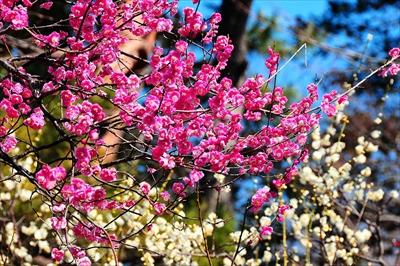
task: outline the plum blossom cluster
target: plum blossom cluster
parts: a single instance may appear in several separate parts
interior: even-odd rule
[[[3,152],[8,153],[13,149],[15,148],[17,144],[17,140],[13,137],[7,137],[1,144],[0,142],[0,147]]]
[[[94,189],[92,186],[81,179],[77,178],[72,178],[70,185],[64,185],[61,191],[63,198],[70,204],[76,208],[85,212],[89,212],[96,207],[100,210],[120,210],[126,208],[132,207],[134,205],[134,201],[130,200],[123,202],[119,202],[114,200],[108,201],[106,198],[106,190],[103,188]]]
[[[268,47],[268,51],[270,55],[270,56],[265,62],[265,66],[269,69],[270,73],[270,75],[272,75],[276,74],[277,70],[277,68],[279,61],[280,57],[279,53],[274,53],[273,49],[270,47]]]
[[[272,195],[268,187],[264,187],[264,188],[259,189],[256,193],[251,199],[252,211],[256,213],[260,210],[264,203],[269,202],[270,199]]]
[[[319,108],[329,116],[337,115],[337,106],[333,103],[338,95],[333,91],[322,96],[322,103],[318,106],[319,94],[317,84],[307,86],[308,96],[289,106],[283,87],[275,87],[264,90],[269,81],[261,74],[248,79],[239,87],[234,87],[230,78],[220,76],[227,64],[234,48],[228,36],[218,35],[218,25],[222,15],[215,13],[207,21],[196,9],[187,7],[183,9],[183,18],[177,29],[173,29],[173,22],[166,14],[173,16],[177,13],[177,1],[134,0],[118,4],[110,0],[76,1],[72,4],[68,21],[71,32],[54,30],[46,35],[37,33],[34,28],[28,30],[28,9],[37,2],[7,0],[0,5],[0,33],[5,25],[12,30],[24,30],[31,35],[33,44],[49,53],[63,52],[60,58],[44,58],[51,63],[42,76],[31,75],[23,68],[3,63],[8,73],[0,82],[4,96],[0,103],[0,161],[8,178],[12,181],[15,176],[21,176],[35,187],[30,195],[21,188],[7,187],[8,192],[0,195],[1,200],[11,201],[11,191],[24,200],[40,193],[39,211],[46,214],[41,230],[33,223],[22,232],[37,239],[32,243],[51,255],[52,260],[88,265],[101,259],[100,253],[91,250],[106,245],[113,251],[123,244],[131,248],[145,247],[161,254],[172,251],[164,256],[167,265],[192,263],[189,253],[205,251],[205,239],[226,223],[214,214],[200,226],[187,226],[180,202],[189,198],[199,186],[207,170],[221,176],[230,175],[240,178],[251,176],[265,176],[273,172],[276,161],[293,160],[282,175],[275,176],[268,187],[260,188],[251,199],[251,212],[258,213],[269,202],[299,174],[298,165],[308,159],[308,151],[305,147],[308,133],[317,127],[322,116],[314,111]],[[152,31],[165,32],[175,37],[169,50],[156,46],[149,58],[150,73],[142,75],[120,71],[114,65],[124,65],[119,47],[129,40],[124,35],[128,31],[139,39]],[[259,228],[230,235],[236,246],[242,238],[250,247],[273,234],[272,221],[269,217],[261,221]],[[274,208],[268,216],[273,214],[280,223],[293,212],[289,205],[270,203]],[[265,64],[271,76],[276,74],[280,56],[271,47]],[[199,69],[194,66],[198,60],[193,39],[201,34],[204,47],[199,50],[208,56]],[[109,162],[103,152],[121,144],[120,158]],[[105,143],[100,137],[103,131],[119,136],[120,143]],[[244,123],[258,122],[260,126],[255,132],[243,135]],[[58,237],[51,250],[45,225],[55,231]],[[16,243],[12,223],[7,225],[7,243]],[[370,192],[367,198],[378,201],[383,197],[381,192]],[[354,233],[355,242],[368,239],[368,233]],[[240,264],[245,255],[242,251],[229,259]],[[142,259],[150,265],[155,261],[147,251]],[[154,167],[143,175],[139,164]],[[117,112],[112,116],[104,109],[110,104]],[[40,8],[51,9],[50,2],[40,3]],[[14,248],[20,258],[28,251]],[[398,57],[398,48],[390,51],[392,58]],[[143,96],[138,91],[142,85],[148,89]],[[359,150],[372,148],[363,141]],[[220,188],[229,186],[220,178]],[[347,99],[341,96],[338,103],[344,103]],[[328,174],[334,176],[334,169],[329,169]],[[129,170],[121,170],[125,165],[131,166]],[[272,123],[277,116],[280,123]],[[129,139],[118,133],[123,131]],[[27,147],[23,152],[18,147]],[[364,160],[360,151],[359,160]]]
[[[399,74],[400,68],[399,64],[397,64],[393,62],[387,69],[383,69],[379,75],[383,77],[391,76],[395,76]],[[398,47],[394,47],[396,48],[392,48],[388,53],[392,60],[394,60],[400,57],[400,48]]]
[[[78,247],[74,246],[73,246],[69,248],[69,251],[72,256],[76,261],[78,266],[84,266],[91,265],[91,263],[90,259],[86,256],[85,257],[85,252]],[[51,257],[54,261],[59,262],[63,261],[65,254],[64,250],[60,250],[56,248],[54,249],[53,249],[51,253]]]
[[[65,168],[61,167],[57,167],[53,168],[47,165],[43,165],[41,169],[37,172],[35,176],[37,181],[39,185],[48,190],[49,190],[53,189],[56,185],[56,183],[64,180],[66,176],[66,172]]]
[[[10,0],[8,1],[2,1],[2,4],[0,6],[0,13],[1,17],[0,22],[0,31],[3,26],[3,23],[10,24],[10,28],[14,30],[18,30],[23,28],[24,27],[28,26],[28,17],[27,8],[32,6],[32,3],[28,0],[23,1],[23,3],[19,3],[19,1]]]
[[[70,105],[66,108],[65,113],[65,117],[70,120],[64,124],[66,130],[79,136],[81,136],[86,133],[88,133],[93,130],[90,135],[93,142],[94,136],[98,136],[93,128],[94,123],[102,121],[106,116],[102,109],[100,105],[96,103],[93,104],[88,101],[84,101],[82,104]],[[65,101],[65,99],[62,100]]]

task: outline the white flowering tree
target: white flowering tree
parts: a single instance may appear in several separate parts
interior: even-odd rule
[[[338,114],[330,120],[330,124],[324,131],[317,127],[311,134],[311,148],[310,157],[307,162],[303,164],[296,179],[289,186],[293,192],[289,200],[290,210],[286,213],[282,231],[278,236],[278,248],[269,235],[263,254],[263,261],[287,264],[314,265],[353,265],[367,262],[378,265],[396,265],[398,261],[398,254],[393,254],[393,248],[400,246],[395,233],[399,223],[398,215],[396,211],[399,206],[399,196],[398,187],[390,191],[384,191],[367,180],[372,174],[366,155],[378,152],[379,147],[373,144],[375,140],[379,138],[381,132],[375,131],[365,136],[359,136],[354,156],[348,160],[343,160],[343,150],[345,146],[344,127],[350,122],[341,109]],[[260,225],[266,225],[271,223],[271,216],[278,207],[279,201],[265,209],[264,213],[258,217]],[[376,118],[376,124],[380,123],[382,119]]]
[[[9,56],[0,58],[2,95],[0,103],[0,263],[25,265],[74,264],[82,266],[97,263],[104,265],[153,265],[157,264],[174,265],[259,265],[273,260],[284,264],[325,263],[329,265],[362,261],[385,264],[386,232],[381,224],[387,207],[396,202],[399,193],[376,189],[363,179],[371,174],[367,165],[359,172],[352,172],[353,164],[366,164],[365,153],[376,151],[377,147],[361,135],[354,160],[343,162],[340,157],[343,146],[341,130],[336,142],[334,126],[347,122],[339,107],[348,102],[348,95],[374,74],[397,75],[400,48],[391,49],[386,63],[373,71],[361,81],[341,94],[334,91],[321,95],[317,85],[311,84],[305,89],[307,96],[290,105],[283,89],[273,81],[283,68],[277,68],[281,59],[271,46],[265,64],[269,76],[255,75],[236,88],[222,72],[228,65],[234,48],[229,36],[217,35],[221,14],[215,13],[206,19],[198,10],[199,0],[183,8],[183,19],[175,27],[171,19],[177,14],[179,2],[166,0],[94,1],[80,0],[68,3],[68,18],[37,26],[29,22],[28,11],[39,10],[35,16],[53,8],[53,1],[37,2],[9,0],[0,2],[0,37]],[[267,180],[266,186],[257,185],[238,215],[234,213],[222,214],[219,202],[224,193],[231,193],[231,185],[241,181],[252,182],[258,178]],[[168,47],[137,45],[150,54],[148,59],[136,49],[128,50],[137,42],[151,41],[156,31],[173,43]],[[29,37],[39,54],[24,54],[15,46],[9,45],[11,35]],[[319,127],[322,114],[336,119],[326,133],[320,133]],[[137,72],[137,63],[150,66],[147,73]],[[255,128],[243,132],[243,124],[257,121]],[[212,200],[216,210],[204,212],[206,204]],[[204,197],[209,190],[217,191],[214,198]],[[312,140],[311,148],[306,147],[310,133]],[[286,165],[282,172],[276,167],[282,163]],[[319,254],[310,251],[315,247],[319,247]],[[379,132],[372,132],[372,137],[379,138]],[[368,245],[372,238],[378,246]],[[233,230],[232,223],[240,230]]]

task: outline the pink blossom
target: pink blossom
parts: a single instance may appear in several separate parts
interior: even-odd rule
[[[273,185],[278,189],[282,188],[282,186],[286,183],[282,180],[280,179],[276,179],[272,181]]]
[[[174,168],[176,164],[175,163],[174,157],[169,155],[170,154],[165,153],[160,157],[160,161],[159,162],[162,167],[168,169],[172,169]]]
[[[24,122],[24,124],[31,128],[35,130],[39,130],[44,126],[45,122],[43,115],[39,113],[32,113],[29,118],[27,118]]]
[[[81,250],[81,248],[74,246],[73,246],[69,248],[70,251],[72,256],[76,259],[80,259],[84,257],[85,257],[85,252]],[[80,222],[78,225],[79,226],[83,229],[84,228],[83,226]],[[85,229],[81,231],[89,230],[85,228]]]
[[[3,143],[0,142],[0,147],[3,152],[8,153],[13,149],[15,148],[18,142],[14,137],[9,137],[5,139]]]
[[[40,5],[40,8],[43,8],[47,10],[51,10],[50,9],[53,4],[53,2],[49,1],[50,2],[46,2]]]
[[[314,94],[317,93],[318,88],[317,85],[313,84],[311,84],[307,86],[307,90],[310,94]]]
[[[176,182],[178,183],[174,183],[172,187],[174,193],[180,196],[180,197],[184,197],[187,195],[184,192],[185,187],[182,183]]]
[[[7,133],[7,128],[5,126],[1,125],[0,126],[0,137],[2,137],[6,135]]]
[[[80,259],[79,258],[77,265],[80,266],[91,266],[91,262],[89,258],[88,257],[84,257]]]
[[[262,226],[261,231],[260,233],[262,237],[268,236],[272,234],[273,230],[273,227],[269,226]]]
[[[61,167],[56,167],[51,170],[51,173],[53,177],[56,181],[62,181],[66,176],[66,172],[65,168]]]
[[[385,69],[383,69],[378,75],[378,76],[382,76],[383,78],[387,77],[387,72],[389,72]]]
[[[72,91],[66,90],[65,90],[61,92],[62,106],[67,107],[69,106],[76,101],[77,97],[70,92]]]
[[[222,18],[221,14],[219,13],[213,13],[210,19],[210,22],[214,24],[221,22]]]
[[[347,95],[342,95],[344,96],[340,96],[338,99],[338,103],[341,104],[345,103],[347,101],[348,97]]]
[[[47,44],[48,44],[52,47],[57,47],[59,45],[60,39],[60,34],[57,32],[52,32],[47,38]]]
[[[279,214],[281,215],[285,215],[285,214],[289,209],[290,211],[290,206],[288,205],[281,205],[283,206],[279,206],[278,211]]]
[[[90,152],[90,148],[87,146],[80,146],[82,147],[77,147],[75,151],[75,155],[77,159],[81,159],[83,160],[87,159],[90,160],[91,158]]]
[[[11,102],[7,99],[2,99],[0,102],[0,107],[1,109],[6,111],[7,110],[10,108],[12,108],[12,102]]]
[[[56,249],[58,248],[53,248],[51,254],[51,259],[52,259],[58,262],[62,261],[64,257],[64,251],[62,250]]]
[[[400,65],[394,64],[393,64],[388,68],[387,72],[394,76],[398,74],[400,70]]]
[[[66,228],[67,222],[65,217],[63,216],[62,216],[58,218],[56,217],[52,217],[51,220],[51,225],[53,229],[58,231],[59,230]]]
[[[152,174],[156,172],[156,169],[154,168],[149,167],[147,170],[147,172]]]
[[[161,196],[162,200],[167,201],[170,199],[170,195],[168,191],[165,191],[160,193],[160,198]]]
[[[337,110],[334,104],[329,104],[329,102],[325,101],[321,103],[321,110],[325,113],[326,113],[327,116],[331,117],[335,115],[336,115],[337,111]]]
[[[71,185],[64,185],[61,191],[62,196],[67,199],[68,199],[71,204],[77,208],[83,210],[87,212],[91,211],[94,207],[94,203],[104,199],[105,193],[102,189],[94,189],[88,184],[87,184],[82,180],[78,178],[71,178]],[[96,195],[100,195],[97,198]]]
[[[394,58],[400,55],[400,48],[398,47],[394,47],[396,48],[392,48],[388,53],[392,58]]]
[[[166,209],[166,208],[165,204],[157,202],[153,204],[153,206],[156,214],[159,215],[163,214]]]
[[[31,110],[30,106],[25,103],[21,103],[20,105],[19,103],[18,110],[21,114],[28,114]]]
[[[59,203],[61,204],[55,204],[52,206],[52,210],[55,212],[61,212],[65,209],[66,205],[63,203]]]
[[[182,54],[185,52],[188,46],[188,45],[185,41],[181,40],[180,40],[175,44],[175,48]]]
[[[13,105],[15,105],[21,103],[23,100],[21,95],[17,94],[12,94],[10,97],[10,99]]]
[[[149,184],[144,182],[144,184],[143,182],[140,186],[140,190],[143,194],[148,195],[150,191],[151,188]]]
[[[7,11],[3,13],[5,22],[10,22],[11,24],[11,29],[18,30],[22,29],[24,27],[28,26],[28,19],[27,8],[20,5],[17,5],[12,11],[10,10],[4,10]]]
[[[23,94],[21,94],[23,98],[28,99],[32,97],[32,92],[28,89],[25,88],[22,93]]]
[[[191,171],[189,175],[191,180],[193,183],[197,183],[198,181],[204,177],[204,173],[199,171],[196,169],[195,169]]]
[[[101,179],[106,182],[111,182],[117,180],[118,176],[115,168],[108,168],[106,169],[102,169],[100,175]]]
[[[27,7],[31,7],[32,5],[32,3],[28,0],[23,0],[24,5]]]
[[[193,188],[195,183],[193,180],[187,177],[184,177],[183,179],[186,184],[191,188]]]
[[[43,187],[49,190],[54,188],[56,186],[56,182],[58,181],[62,181],[66,176],[66,170],[62,167],[56,167],[52,169],[51,167],[47,165],[43,165],[41,170],[39,170],[36,174],[36,178],[39,184]]]
[[[8,117],[11,118],[17,118],[19,117],[19,113],[15,108],[11,107],[7,109],[6,112]]]
[[[273,49],[270,47],[268,47],[269,52],[270,56],[265,62],[265,66],[270,70],[270,75],[274,75],[276,73],[277,69],[277,65],[279,61],[280,57],[279,53],[274,53]]]
[[[268,187],[264,187],[264,188],[259,189],[256,193],[252,198],[251,201],[252,207],[251,211],[255,213],[256,213],[260,210],[264,203],[268,202],[270,200],[271,196],[270,190]]]
[[[128,208],[129,208],[135,205],[135,201],[133,200],[129,200],[125,202],[125,207]]]
[[[280,149],[274,149],[273,154],[272,154],[275,160],[280,161],[283,159],[284,155],[282,150]]]

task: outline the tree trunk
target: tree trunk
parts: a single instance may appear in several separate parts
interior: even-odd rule
[[[222,18],[219,28],[219,34],[228,36],[234,46],[234,49],[226,67],[221,73],[221,77],[229,77],[232,81],[232,87],[240,87],[244,82],[246,78],[245,73],[248,65],[247,56],[247,38],[246,27],[251,7],[253,0],[223,0],[220,10]],[[238,188],[232,187],[232,193],[227,193],[221,192],[219,199],[220,204],[226,212],[233,213],[234,211],[234,196],[237,189]],[[209,190],[205,193],[210,193],[210,195],[204,198],[211,199],[207,201],[207,211],[216,211],[218,192],[215,190]],[[237,113],[243,113],[243,108],[237,108],[232,112]],[[211,173],[207,180],[215,180]],[[229,181],[230,177],[226,175],[225,182]],[[235,143],[228,143],[228,145],[232,145]]]
[[[228,36],[234,45],[234,49],[232,53],[232,57],[229,59],[228,64],[222,74],[222,75],[232,79],[232,86],[235,87],[241,86],[244,82],[246,69],[248,64],[247,59],[247,50],[246,27],[251,5],[253,0],[223,0],[220,10],[221,10],[222,20],[219,29],[219,34]]]

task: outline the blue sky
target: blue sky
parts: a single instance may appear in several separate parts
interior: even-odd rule
[[[274,15],[278,16],[280,29],[276,34],[276,38],[283,39],[290,41],[294,38],[291,34],[291,32],[287,30],[289,26],[294,24],[296,17],[300,17],[306,19],[315,16],[321,16],[328,8],[328,2],[324,0],[254,0],[252,7],[253,14],[260,12],[268,16]],[[278,86],[287,87],[292,86],[298,88],[304,88],[304,93],[299,91],[299,96],[306,93],[305,87],[314,81],[316,76],[319,77],[323,75],[323,71],[320,67],[314,68],[315,64],[321,66],[321,62],[317,62],[308,56],[307,61],[307,67],[304,65],[306,60],[304,50],[296,56],[295,60],[291,61],[287,67],[278,75]],[[255,54],[248,57],[250,62],[248,70],[248,75],[254,75],[258,71],[260,71],[260,65],[263,65],[265,59]],[[281,66],[290,58],[282,58],[280,64]],[[264,75],[268,75],[268,73],[265,69]],[[250,23],[254,17],[250,16]]]
[[[257,11],[261,9],[266,15],[270,15],[272,11],[276,10],[278,11],[282,11],[293,16],[298,16],[296,15],[304,16],[308,16],[312,14],[320,14],[326,9],[328,5],[326,0],[253,0],[252,10]],[[207,5],[213,4],[219,6],[221,2],[220,0],[201,0],[200,11],[206,13],[207,9]],[[192,0],[180,0],[181,5],[191,5]]]
[[[288,41],[293,43],[294,37],[292,33],[288,28],[294,24],[296,17],[301,17],[306,20],[313,20],[313,18],[322,17],[329,7],[328,0],[253,0],[253,2],[248,23],[252,23],[257,18],[257,14],[260,12],[267,16],[277,15],[279,21],[278,28],[274,38]],[[307,60],[307,68],[305,65],[305,58],[304,51],[298,54],[295,59],[278,75],[278,80],[277,85],[283,87],[294,87],[298,89],[300,96],[304,94],[307,85],[322,77],[332,69],[342,69],[345,61],[343,57],[339,57],[335,54],[324,55],[324,57],[313,55],[314,48],[308,45]],[[268,71],[264,65],[265,59],[270,56],[254,53],[250,53],[248,57],[249,64],[247,72],[248,77],[257,74],[262,74],[268,77]],[[221,5],[222,0],[201,0],[199,10],[206,18],[210,16],[213,11]],[[355,52],[361,53],[367,42],[367,36],[361,35],[356,38],[359,46],[355,48]],[[347,37],[339,34],[332,37],[327,44],[334,46],[338,46]],[[193,7],[198,6],[192,4],[192,0],[180,0],[180,7],[188,6]],[[367,51],[376,48],[380,38],[374,38],[371,43]],[[290,56],[281,57],[280,67],[288,60]],[[356,0],[346,0],[347,3],[356,2]],[[322,82],[320,88],[329,85]],[[270,46],[275,45],[272,39]]]
[[[323,0],[278,0],[255,0],[253,3],[253,10],[255,11],[262,10],[265,15],[271,15],[272,11],[276,11],[284,13],[284,15],[297,16],[307,17],[311,15],[320,15],[326,10],[328,6],[327,1]]]
[[[267,16],[278,15],[281,30],[277,32],[276,37],[280,39],[285,39],[289,41],[293,38],[287,30],[287,27],[299,16],[306,19],[312,16],[320,16],[328,7],[328,2],[324,0],[254,0],[252,6],[248,23],[252,23],[256,18],[258,13],[260,12]],[[313,82],[316,75],[320,76],[324,73],[318,68],[313,68],[311,64],[306,68],[304,65],[304,51],[296,56],[301,60],[296,60],[290,63],[288,67],[282,71],[278,78],[282,83],[278,84],[284,87],[293,86],[305,88],[308,84]],[[269,55],[251,54],[248,56],[249,62],[247,73],[250,77],[256,74],[262,74],[268,77],[268,71],[264,65],[265,60]],[[201,0],[199,10],[206,18],[218,7],[219,7],[222,1],[218,0]],[[190,0],[180,0],[180,7],[187,6],[195,7]],[[285,63],[288,58],[282,58],[281,65]],[[321,65],[318,61],[316,65]],[[271,46],[274,44],[271,41]]]

